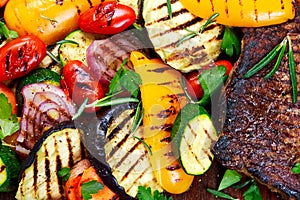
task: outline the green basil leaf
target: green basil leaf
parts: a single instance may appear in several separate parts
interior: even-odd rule
[[[226,72],[226,68],[223,66],[217,66],[205,71],[201,74],[200,74],[198,78],[204,93],[202,99],[198,102],[197,103],[204,106],[205,105],[209,103],[211,95],[222,85],[223,85],[223,78]]]
[[[221,44],[221,48],[228,56],[237,58],[240,54],[241,50],[241,38],[239,34],[235,29],[228,26],[226,26],[225,29],[223,36],[222,42]]]
[[[218,191],[220,191],[229,187],[237,183],[241,180],[242,176],[243,175],[240,175],[236,170],[232,170],[228,169],[225,172],[225,173],[218,188]]]
[[[259,188],[256,183],[257,182],[253,182],[250,187],[249,187],[247,191],[244,192],[243,197],[244,195],[244,200],[262,200],[262,198]]]
[[[18,33],[16,31],[10,30],[9,30],[5,24],[6,23],[0,22],[0,36],[4,36],[7,39],[11,39],[18,38]]]

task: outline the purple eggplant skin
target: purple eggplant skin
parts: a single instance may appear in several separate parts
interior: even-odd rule
[[[52,134],[56,132],[61,131],[64,129],[69,128],[76,129],[76,127],[74,121],[67,121],[63,122],[58,124],[58,125],[51,128],[46,131],[45,132],[41,138],[35,144],[28,157],[22,163],[18,181],[20,182],[23,173],[26,169],[32,165],[36,158],[36,154],[39,150],[43,144],[44,141]]]
[[[98,174],[106,185],[119,196],[120,200],[132,200],[136,199],[127,194],[122,186],[119,185],[117,179],[112,175],[112,171],[109,165],[106,161],[105,156],[104,143],[105,139],[105,135],[109,126],[114,119],[114,117],[119,115],[126,110],[132,109],[136,109],[138,104],[136,103],[125,103],[127,104],[122,104],[112,107],[108,109],[102,109],[98,111],[96,123],[90,121],[89,124],[81,123],[85,124],[85,128],[83,136],[83,142],[85,146],[86,150],[88,154],[88,157],[91,163],[95,168]]]

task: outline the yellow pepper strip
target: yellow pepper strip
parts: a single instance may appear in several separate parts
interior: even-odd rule
[[[150,157],[150,161],[154,170],[154,174],[159,184],[168,192],[174,194],[179,194],[188,190],[192,183],[194,177],[185,173],[180,163],[172,152],[171,141],[171,129],[178,113],[183,106],[186,105],[187,101],[180,83],[181,74],[158,59],[148,59],[141,53],[135,51],[131,53],[130,59],[134,67],[134,70],[141,76],[142,82],[141,88],[140,86],[142,103],[144,109],[143,130],[144,141],[151,147],[152,153]]]
[[[215,13],[219,13],[219,15],[216,19],[217,23],[225,25],[241,27],[257,27],[283,23],[289,19],[293,19],[295,15],[295,9],[293,6],[293,0],[180,0],[184,7],[192,13],[197,16],[204,18],[208,18]]]
[[[4,14],[4,18],[7,25],[9,29],[17,31],[20,36],[29,34],[33,34],[37,36],[47,44],[47,45],[52,44],[62,39],[69,33],[78,28],[77,22],[80,14],[101,1],[97,0],[66,0],[62,1],[44,0],[9,0],[5,8]]]

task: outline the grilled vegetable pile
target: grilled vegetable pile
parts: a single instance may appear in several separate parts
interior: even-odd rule
[[[229,9],[227,5],[197,16],[191,6],[201,3],[190,1],[182,2],[178,0],[172,1],[154,0],[134,1],[105,1],[97,2],[92,0],[40,1],[36,0],[26,1],[9,0],[4,7],[4,20],[0,24],[0,34],[2,43],[0,50],[0,192],[16,192],[16,199],[68,199],[72,200],[91,199],[145,199],[149,196],[156,198],[167,199],[166,194],[173,195],[185,193],[190,189],[195,177],[204,174],[210,167],[214,158],[211,148],[218,138],[218,132],[210,115],[212,109],[211,98],[216,95],[230,74],[233,67],[232,63],[238,59],[241,49],[240,33],[237,28],[228,26],[232,15],[224,15],[223,11]],[[257,7],[257,20],[250,19],[251,10],[242,5],[247,26],[255,26],[284,21],[294,16],[290,1],[284,1],[280,19],[272,18],[272,13],[278,11],[278,4],[269,10],[271,20],[260,19],[265,13],[265,4]],[[209,8],[209,1],[204,5]]]

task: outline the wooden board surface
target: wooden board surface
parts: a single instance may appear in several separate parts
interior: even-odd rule
[[[215,189],[217,189],[218,186],[225,170],[225,168],[224,168],[216,162],[214,162],[209,171],[203,175],[201,176],[197,176],[194,181],[192,188],[187,192],[183,194],[179,195],[174,195],[173,198],[175,200],[216,200],[216,199],[220,200],[222,198],[216,198],[205,190],[208,188]],[[260,185],[260,189],[262,194],[263,200],[277,200],[282,199],[278,194],[274,193],[273,193],[264,186]],[[240,199],[242,199],[243,190],[238,190],[230,189],[225,191],[230,194],[234,197]],[[15,199],[14,197],[14,193],[0,193],[0,200],[11,200]]]

